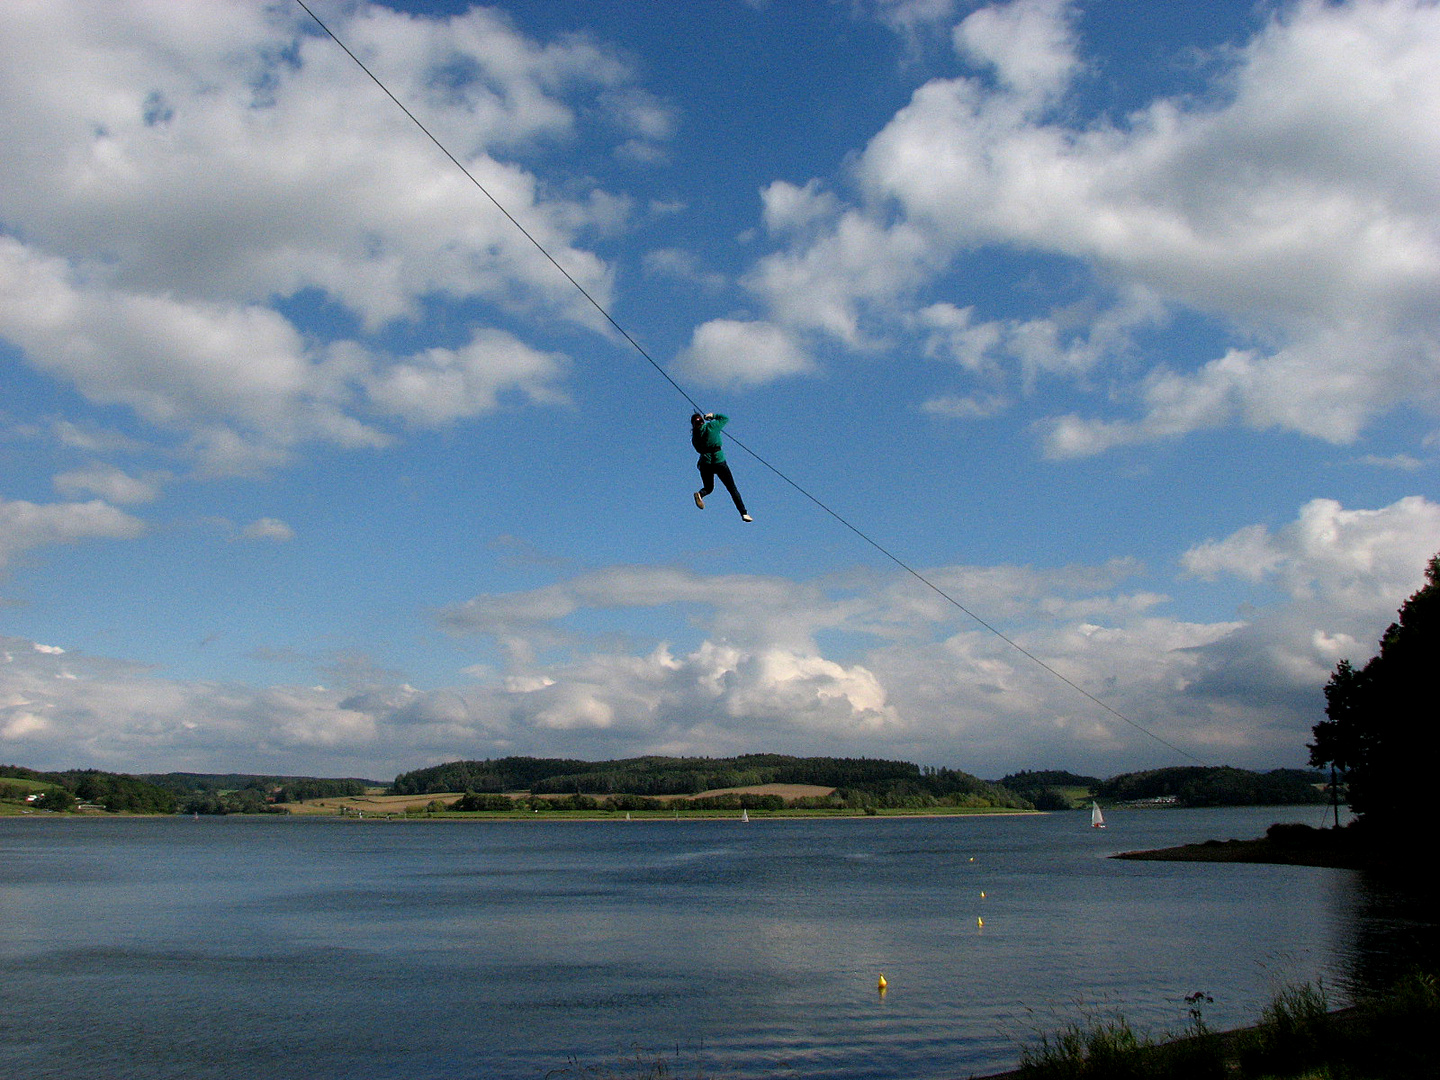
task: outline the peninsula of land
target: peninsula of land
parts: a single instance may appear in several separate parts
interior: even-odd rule
[[[1203,842],[1160,849],[1124,852],[1112,857],[1125,860],[1221,863],[1259,863],[1364,870],[1386,869],[1394,863],[1390,853],[1366,841],[1351,826],[1318,829],[1302,824],[1277,824],[1271,826],[1264,837],[1253,839],[1208,840]]]

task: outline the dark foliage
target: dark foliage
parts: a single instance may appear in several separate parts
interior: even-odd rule
[[[953,805],[1028,807],[1029,803],[1005,789],[954,769],[924,768],[913,763],[861,758],[804,758],[757,753],[733,758],[674,758],[654,756],[615,761],[595,762],[517,757],[480,761],[459,761],[399,775],[391,789],[395,794],[432,794],[450,791],[493,793],[522,790],[544,795],[672,797],[694,795],[711,790],[769,784],[803,784],[840,788],[850,793],[841,803],[886,807]]]
[[[232,791],[221,792],[213,791],[195,791],[180,802],[179,811],[184,814],[221,815],[236,814],[289,814],[288,810],[269,801],[264,792],[255,787],[247,787]]]
[[[303,802],[307,800],[363,795],[370,785],[360,780],[344,779],[297,778],[288,780],[276,789],[273,795],[273,801],[277,803]]]
[[[459,799],[449,805],[448,810],[466,812],[489,811],[503,811],[508,812],[516,809],[516,803],[509,796],[493,794],[480,794],[473,792],[468,792]]]
[[[1098,777],[1085,776],[1062,770],[1022,770],[1004,777],[999,783],[1014,792],[1023,792],[1045,788],[1074,787],[1092,789],[1101,782]]]
[[[1185,806],[1300,805],[1324,802],[1326,797],[1316,785],[1323,781],[1322,773],[1301,770],[1277,770],[1259,773],[1228,767],[1193,766],[1161,769],[1124,774],[1099,783],[1094,790],[1098,798],[1116,802],[1162,799],[1172,799]]]
[[[13,766],[0,766],[0,776],[37,781],[55,785],[60,789],[47,792],[36,804],[40,809],[65,810],[74,808],[77,803],[99,806],[112,813],[166,814],[175,812],[176,801],[173,793],[137,777],[94,770],[70,770],[62,772],[44,772]]]
[[[507,791],[531,790],[534,784],[547,778],[588,771],[595,767],[590,762],[523,757],[512,757],[486,761],[456,761],[398,775],[390,789],[395,794],[409,795],[464,791],[496,793]]]
[[[76,805],[76,798],[70,793],[62,789],[52,788],[42,793],[34,805],[39,809],[48,811],[63,812],[74,809]]]
[[[1063,811],[1073,809],[1075,803],[1059,788],[1081,788],[1093,792],[1101,782],[1099,778],[1080,775],[1061,770],[1023,770],[1005,777],[999,782],[1002,786],[1029,802],[1035,809],[1043,811]]]
[[[356,778],[329,779],[325,778],[263,775],[259,774],[209,774],[172,772],[143,776],[144,780],[185,797],[198,793],[218,793],[227,791],[256,790],[277,802],[290,802],[364,794],[368,788],[383,786],[375,781]]]
[[[1332,765],[1346,775],[1349,804],[1358,817],[1357,825],[1385,846],[1407,845],[1421,826],[1430,800],[1425,775],[1440,752],[1440,732],[1432,692],[1436,663],[1440,658],[1440,557],[1432,557],[1426,569],[1427,584],[1410,597],[1399,610],[1399,617],[1382,636],[1378,654],[1357,671],[1347,659],[1340,662],[1325,690],[1327,719],[1313,728],[1315,740],[1310,746],[1312,765]]]

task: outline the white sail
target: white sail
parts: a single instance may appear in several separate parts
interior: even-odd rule
[[[1094,828],[1105,828],[1105,822],[1101,811],[1096,802],[1092,801],[1091,826]]]

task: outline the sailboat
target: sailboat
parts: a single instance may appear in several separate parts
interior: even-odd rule
[[[748,811],[742,808],[742,815],[741,822],[748,822]]]
[[[1091,827],[1101,829],[1106,827],[1103,815],[1097,803],[1092,800]]]

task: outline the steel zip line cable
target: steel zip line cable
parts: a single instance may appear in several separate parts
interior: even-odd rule
[[[821,510],[990,633],[1089,701],[1144,735],[1199,764],[1208,764],[1187,751],[1149,730],[1085,689],[976,614],[764,458],[727,430],[728,439]],[[303,0],[295,1],[330,39],[334,41],[379,88],[470,181],[581,294],[628,343],[698,412],[703,411],[696,401],[538,240],[466,167],[311,9]]]

